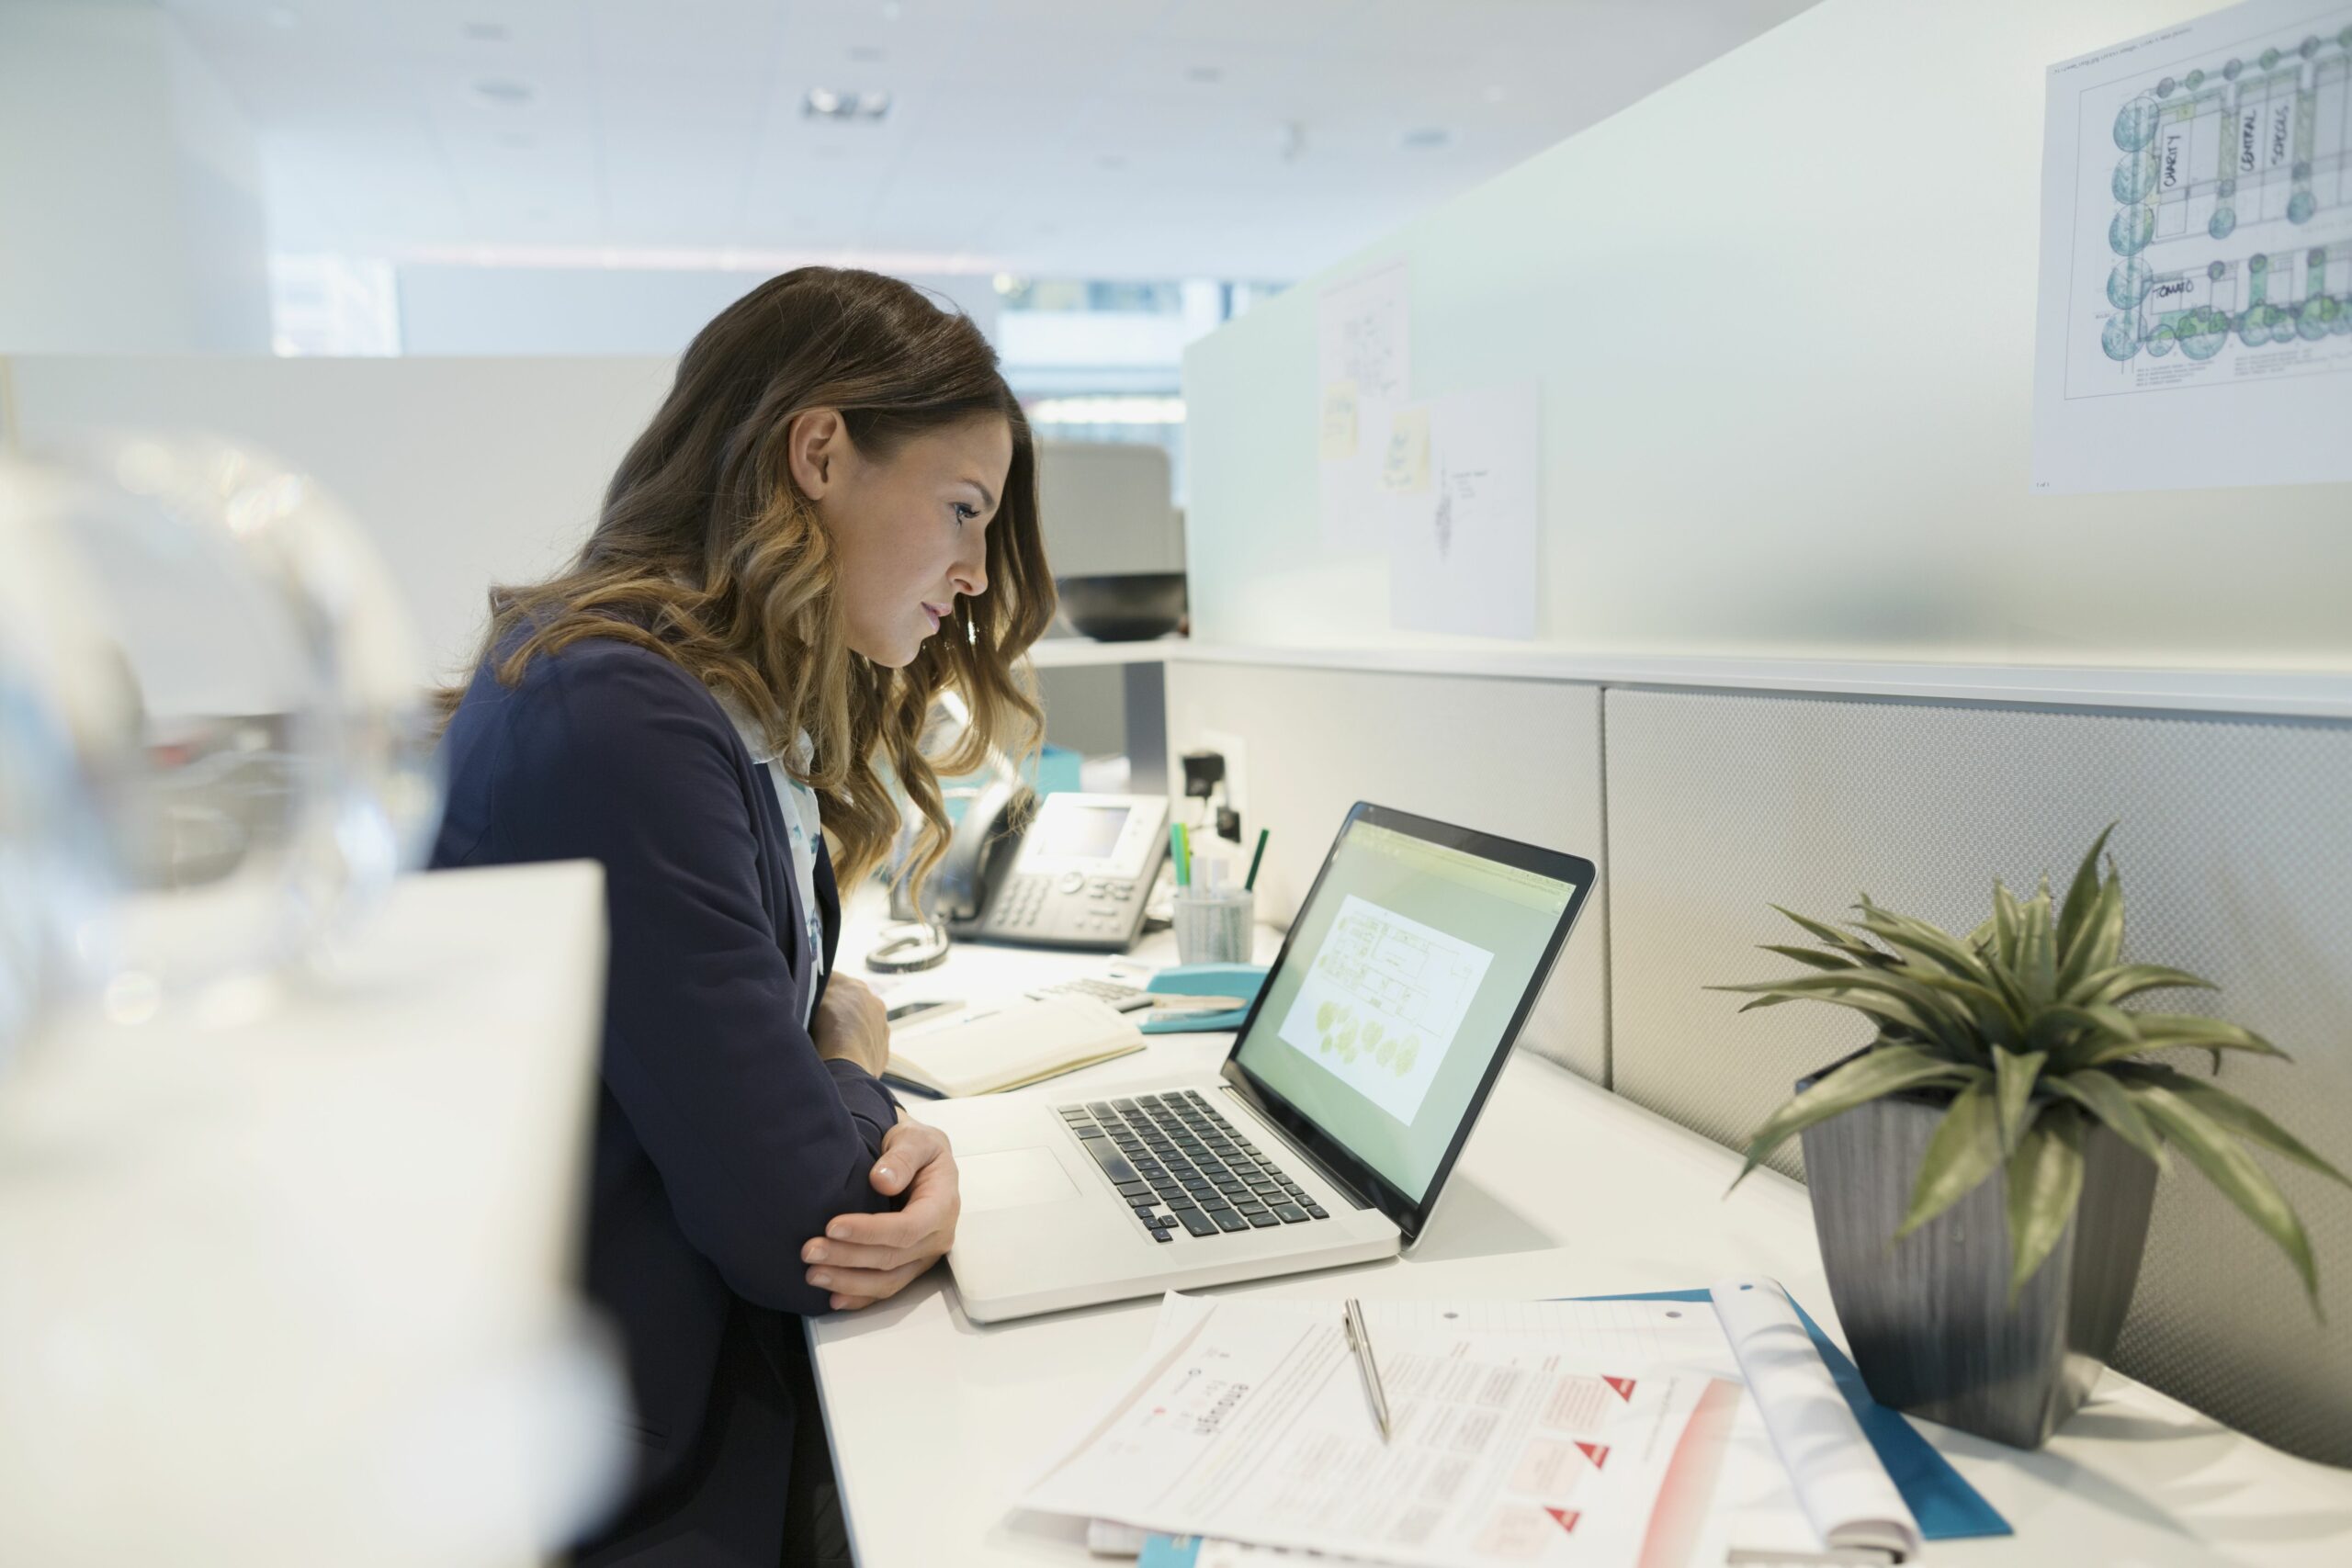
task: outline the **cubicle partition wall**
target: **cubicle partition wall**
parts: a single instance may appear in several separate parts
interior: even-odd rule
[[[2046,871],[2062,895],[2074,864],[2106,823],[2127,897],[2127,957],[2180,966],[2219,984],[2221,992],[2153,995],[2156,1008],[2212,1012],[2266,1034],[2294,1055],[2292,1064],[2225,1056],[2221,1080],[2352,1170],[2352,723],[2265,716],[2055,709],[1743,693],[1610,690],[1605,694],[1611,942],[1611,1087],[1627,1097],[1735,1145],[1788,1092],[1792,1079],[1861,1043],[1869,1031],[1842,1009],[1790,1007],[1736,1015],[1738,999],[1702,986],[1781,976],[1795,967],[1754,944],[1805,940],[1767,905],[1838,919],[1860,895],[1963,931],[1987,914],[1993,876],[2027,889]],[[2331,1313],[2319,1323],[2284,1257],[2184,1161],[2161,1186],[2143,1270],[2117,1361],[2121,1369],[2283,1449],[2341,1465],[2352,1458],[2352,1192],[2284,1161],[2264,1160],[2310,1227]],[[1802,1176],[1794,1144],[1776,1165]]]
[[[1168,667],[1167,708],[1172,756],[1209,730],[1241,736],[1249,745],[1246,839],[1261,826],[1271,831],[1258,885],[1261,916],[1286,925],[1300,905],[1348,809],[1361,798],[1602,860],[1599,691],[1585,684],[1182,661]],[[1606,1078],[1605,866],[1602,885],[1526,1029],[1526,1044],[1596,1082]]]
[[[1754,946],[1787,935],[1767,901],[1832,914],[1860,891],[1943,922],[1973,924],[1999,876],[2064,875],[2110,818],[2132,905],[2131,952],[2201,971],[2225,987],[2217,1005],[2294,1051],[2294,1066],[2231,1062],[2226,1076],[2340,1164],[2352,1166],[2352,485],[2273,485],[2256,456],[2234,490],[2040,492],[2031,457],[2048,67],[2192,20],[2215,0],[1828,0],[1510,171],[1426,212],[1193,346],[1185,358],[1194,635],[1215,643],[1171,666],[1171,740],[1193,745],[1206,721],[1245,737],[1258,815],[1288,841],[1287,876],[1360,794],[1510,831],[1533,825],[1603,865],[1602,897],[1571,955],[1546,1004],[1577,1069],[1707,1134],[1736,1144],[1794,1077],[1861,1042],[1859,1024],[1826,1007],[1736,1014],[1736,999],[1701,987],[1780,973]],[[1400,265],[1407,397],[1426,400],[1537,383],[1535,635],[1519,642],[1393,626],[1390,520],[1321,504],[1322,307],[1330,288]],[[2166,1182],[2121,1366],[2297,1453],[2352,1462],[2352,1192],[2279,1170],[2313,1232],[2335,1325],[2316,1325],[2285,1261],[2193,1176]],[[1573,694],[1572,744],[1551,728],[1556,694]],[[1492,600],[1528,592],[1516,579],[1483,584]]]
[[[1735,1147],[1803,1075],[1864,1043],[1869,1031],[1842,1009],[1789,1007],[1749,1013],[1708,985],[1774,977],[1793,968],[1757,944],[1804,940],[1769,905],[1838,919],[1860,895],[1964,931],[1988,911],[1993,877],[2029,889],[2045,871],[2060,885],[2107,822],[2128,897],[2127,956],[2189,968],[2222,988],[2169,998],[2181,1010],[2208,1009],[2270,1036],[2294,1055],[2292,1065],[2227,1057],[2222,1080],[2352,1170],[2352,719],[2030,702],[1939,701],[1749,689],[1673,689],[1595,679],[1412,672],[1332,652],[1180,654],[1168,667],[1170,739],[1180,747],[1212,727],[1247,742],[1252,816],[1273,831],[1261,886],[1269,916],[1293,912],[1346,806],[1362,796],[1591,856],[1603,881],[1523,1043],[1636,1101]],[[2316,1319],[2284,1257],[2185,1164],[2164,1183],[2119,1367],[2281,1449],[2344,1466],[2352,1457],[2352,1192],[2278,1160],[2265,1160],[2312,1230],[2331,1317]],[[1793,1145],[1774,1165],[1803,1177]]]
[[[491,584],[535,581],[571,559],[589,536],[613,471],[670,389],[676,361],[662,356],[417,357],[356,359],[0,355],[0,451],[39,454],[117,433],[228,437],[295,464],[351,509],[386,560],[436,675],[456,675],[477,656]],[[1181,517],[1170,504],[1168,457],[1155,446],[1044,440],[1039,443],[1038,475],[1048,551],[1059,572],[1075,575],[1178,570],[1184,565]],[[1095,709],[1109,735],[1118,727],[1114,676]]]
[[[661,403],[675,364],[659,357],[294,359],[20,355],[0,360],[0,378],[9,390],[6,438],[33,454],[109,432],[217,435],[251,445],[299,466],[352,510],[381,554],[413,616],[434,674],[452,678],[471,663],[485,626],[491,584],[535,581],[561,566],[585,541],[615,466]]]

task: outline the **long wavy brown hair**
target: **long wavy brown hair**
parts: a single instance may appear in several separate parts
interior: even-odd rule
[[[1023,655],[1052,621],[1056,597],[1041,539],[1034,445],[1027,423],[979,329],[903,282],[868,272],[810,266],[783,274],[755,288],[716,317],[684,351],[671,393],[616,471],[591,536],[571,566],[539,584],[493,587],[480,664],[496,659],[495,678],[512,687],[532,660],[589,637],[625,640],[672,659],[763,725],[778,761],[815,790],[843,885],[867,875],[893,848],[902,817],[889,780],[918,807],[924,823],[903,873],[919,890],[943,853],[949,829],[938,778],[979,771],[991,746],[1016,757],[1036,747],[1043,716]],[[822,406],[838,410],[858,451],[881,462],[914,434],[988,414],[1010,423],[1013,455],[997,514],[986,532],[987,592],[957,600],[950,619],[905,669],[881,668],[847,648],[835,557],[814,504],[794,484],[786,459],[786,429],[796,413]],[[961,695],[971,718],[944,753],[926,756],[921,743],[934,698],[950,690]],[[804,730],[813,744],[805,769],[790,739]],[[461,685],[440,693],[445,721],[463,694]]]

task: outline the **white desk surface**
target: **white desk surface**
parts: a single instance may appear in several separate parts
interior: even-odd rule
[[[593,1512],[624,1461],[609,1411],[627,1393],[605,1334],[586,1331],[575,1279],[606,952],[602,874],[584,862],[407,876],[324,976],[228,986],[139,1024],[62,1023],[0,1088],[0,1563],[52,1568],[162,1562],[261,1568],[467,1568],[537,1562]]]
[[[1529,1298],[1695,1287],[1740,1271],[1773,1274],[1838,1338],[1803,1186],[1766,1170],[1723,1196],[1740,1162],[1731,1151],[1522,1051],[1507,1066],[1416,1252],[1400,1259],[1222,1289],[1307,1297]],[[1012,1499],[1148,1345],[1156,1298],[984,1327],[965,1318],[944,1267],[888,1303],[811,1321],[809,1337],[853,1542],[865,1567],[1091,1562],[1077,1522],[1012,1510]],[[2110,1370],[2091,1401],[2042,1451],[2028,1454],[1926,1422],[1917,1426],[2014,1526],[2014,1537],[1932,1544],[1931,1562],[2130,1564],[2330,1563],[2352,1561],[2352,1473],[2283,1455]],[[892,997],[985,995],[1107,969],[1101,956],[958,945],[944,966],[895,982]],[[1096,1094],[1143,1077],[1216,1067],[1229,1046],[1229,1035],[1164,1035],[1139,1055],[1057,1079],[1030,1092]],[[840,953],[844,971],[857,974],[873,926],[854,917]],[[1165,933],[1139,944],[1136,962],[1173,962]]]

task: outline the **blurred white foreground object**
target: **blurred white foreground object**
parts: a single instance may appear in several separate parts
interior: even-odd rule
[[[310,480],[262,457],[216,441],[126,437],[54,462],[0,461],[0,1064],[57,1006],[92,1000],[119,1023],[153,1019],[221,978],[259,975],[337,940],[428,850],[439,808],[422,660],[389,574],[356,525]]]
[[[601,872],[572,863],[405,878],[330,976],[241,1021],[165,1015],[137,1025],[77,1012],[0,1085],[0,1562],[61,1568],[133,1563],[459,1567],[540,1562],[593,1519],[617,1484],[628,1398],[615,1356],[579,1306],[577,1250],[602,1014],[604,931]]]

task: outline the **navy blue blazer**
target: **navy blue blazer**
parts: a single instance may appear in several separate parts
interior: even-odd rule
[[[638,1483],[595,1557],[627,1558],[629,1536],[658,1543],[662,1562],[776,1562],[795,1414],[785,1364],[800,1314],[828,1310],[828,1293],[808,1286],[799,1250],[836,1214],[892,1208],[867,1179],[897,1106],[876,1079],[856,1065],[820,1057],[802,1021],[814,977],[782,811],[772,784],[711,694],[677,663],[626,642],[595,637],[534,660],[514,689],[478,671],[444,735],[448,798],[432,863],[436,868],[589,857],[605,867],[610,948],[586,1249],[588,1292],[619,1326],[637,1404]],[[840,923],[838,891],[821,847],[816,882],[829,975]]]

